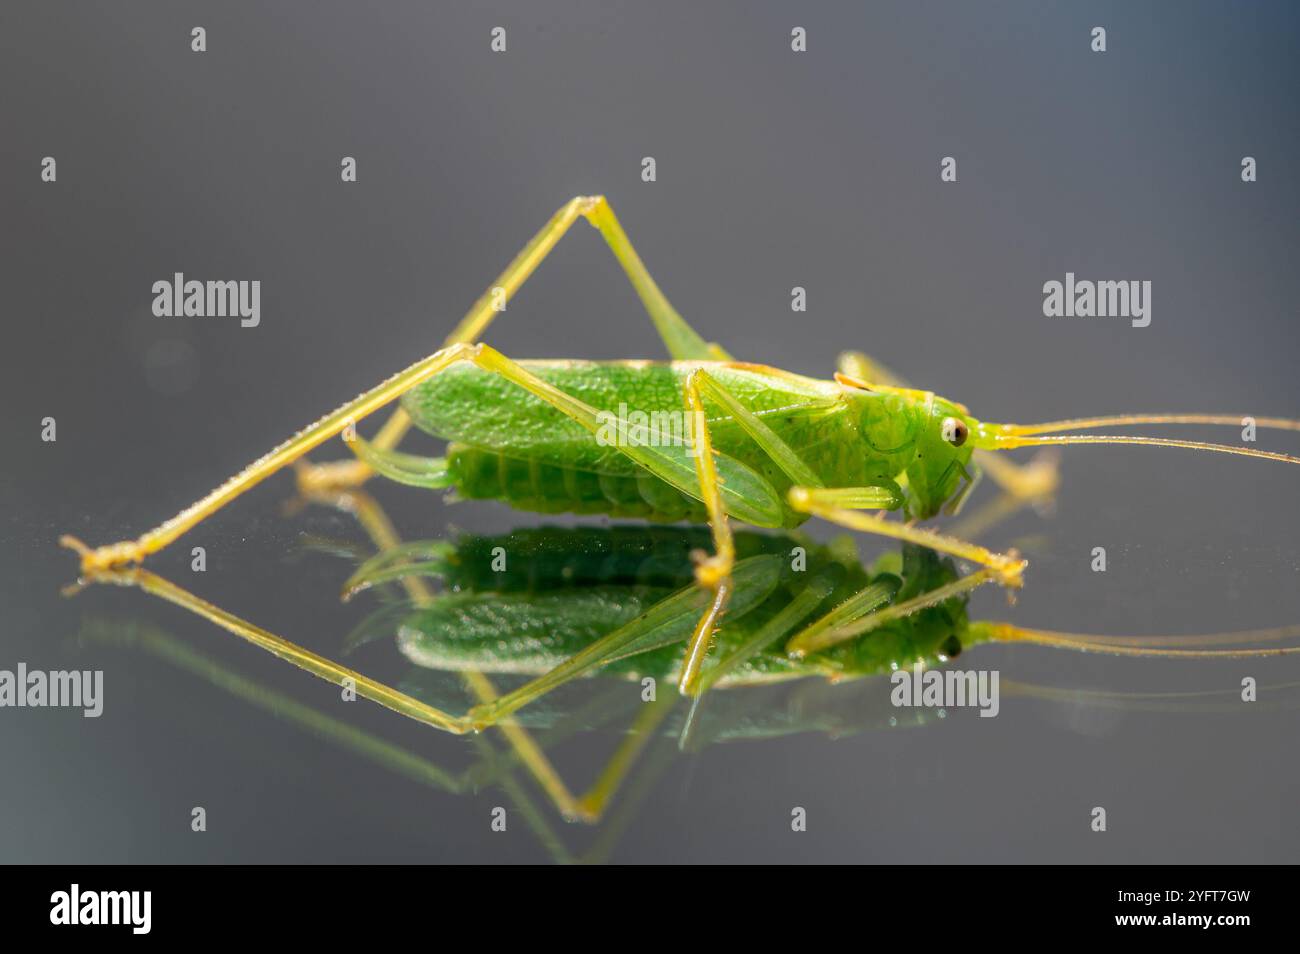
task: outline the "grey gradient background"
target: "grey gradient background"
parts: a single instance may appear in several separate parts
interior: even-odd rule
[[[53,544],[61,531],[108,543],[154,526],[309,420],[430,350],[550,212],[575,193],[607,193],[657,280],[700,331],[745,358],[826,375],[839,349],[859,347],[989,419],[1035,420],[1137,409],[1298,414],[1297,13],[1292,4],[248,3],[7,3],[0,15],[0,277],[6,301],[1,366],[0,667],[104,668],[106,713],[0,709],[0,861],[530,861],[549,857],[524,824],[488,831],[498,789],[452,797],[399,777],[197,680],[130,651],[75,646],[83,618],[147,621],[254,680],[456,768],[472,761],[467,746],[360,703],[137,591],[96,590],[61,600],[76,564]],[[1300,844],[1294,710],[1151,712],[1007,699],[997,720],[955,717],[922,729],[723,745],[672,762],[612,853],[620,861],[1295,861]],[[988,540],[1025,545],[1034,561],[1018,605],[979,593],[974,614],[1085,632],[1186,633],[1298,622],[1295,472],[1283,465],[1142,449],[1075,448],[1054,516],[1020,515]],[[367,610],[334,600],[345,564],[300,552],[305,532],[361,539],[352,523],[321,510],[281,517],[291,481],[282,476],[221,514],[152,566],[257,623],[328,653]],[[598,236],[579,226],[532,279],[488,339],[514,357],[658,357],[658,340]],[[1184,691],[1296,681],[1294,661],[1156,663],[994,647],[966,659],[1021,681],[1069,689]],[[262,325],[154,319],[150,284],[179,270],[196,277],[262,280]],[[1041,284],[1065,274],[1153,281],[1153,324],[1043,318]],[[408,538],[535,522],[494,505],[449,507],[431,494],[375,487]],[[556,754],[576,786],[593,775],[612,739],[593,735]],[[579,851],[593,835],[551,817],[559,836]],[[188,574],[188,544],[208,547],[209,572]],[[959,158],[959,183],[938,182],[943,155]],[[809,312],[790,314],[790,286],[808,288]],[[809,832],[789,832],[790,806],[808,808]],[[358,157],[359,183],[338,181],[343,155]],[[1108,808],[1110,831],[1089,832],[1091,806]],[[189,832],[190,806],[208,809],[208,833]],[[1241,156],[1258,157],[1259,182],[1239,181]],[[493,25],[508,28],[508,53],[488,52]],[[191,26],[207,27],[209,52],[189,52]],[[1107,546],[1111,571],[1090,573],[1089,552]],[[1109,52],[1089,51],[1091,26],[1108,28]],[[808,53],[788,49],[794,24],[808,28]],[[1261,446],[1297,452],[1287,435],[1261,434]],[[58,158],[58,183],[38,179],[44,155]],[[643,155],[657,157],[658,182],[639,181]],[[58,419],[58,443],[39,441],[42,417]]]

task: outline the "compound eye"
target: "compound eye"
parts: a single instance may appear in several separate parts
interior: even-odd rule
[[[945,417],[941,424],[941,434],[944,440],[956,447],[962,446],[968,438],[968,426],[962,421],[953,417]]]
[[[960,639],[955,635],[949,635],[942,645],[940,651],[942,656],[949,660],[954,659],[961,654],[963,648]]]

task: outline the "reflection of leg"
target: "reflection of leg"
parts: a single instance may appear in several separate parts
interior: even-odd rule
[[[816,577],[774,616],[747,639],[720,656],[716,664],[707,671],[701,681],[700,690],[701,694],[750,658],[766,649],[786,634],[816,610],[835,588],[831,575],[823,573]],[[883,597],[886,601],[892,593],[892,587],[887,587]]]
[[[676,695],[667,693],[644,707],[635,720],[627,735],[617,748],[591,787],[578,802],[584,820],[593,821],[599,820],[644,749],[653,739],[663,721],[678,702]]]
[[[146,570],[136,568],[123,570],[98,572],[91,577],[91,581],[139,587],[146,592],[191,611],[272,654],[329,682],[354,688],[357,695],[418,721],[457,734],[468,731],[464,721],[351,669],[324,658],[200,599],[182,588]]]
[[[568,818],[581,817],[582,811],[553,764],[542,749],[524,728],[510,722],[503,722],[499,727],[515,754],[562,815]],[[362,490],[321,493],[315,498],[355,515],[381,555],[407,552],[393,525],[377,502]],[[491,681],[481,673],[467,669],[461,675],[468,689],[482,704],[496,701],[497,693]],[[433,602],[435,595],[420,577],[407,572],[397,575],[414,605],[426,606]]]
[[[455,794],[463,794],[470,790],[470,773],[455,775],[423,756],[373,735],[344,720],[336,718],[266,686],[256,683],[191,649],[179,640],[151,626],[143,627],[132,625],[90,623],[82,626],[82,638],[126,642],[202,679],[244,701],[298,725],[305,730],[366,758],[387,769],[422,784]],[[569,862],[571,855],[509,772],[498,780],[539,839],[557,862]],[[486,764],[501,761],[485,738],[475,736],[470,740],[479,750]]]
[[[970,591],[996,578],[995,571],[985,568],[899,604],[884,606],[892,596],[895,587],[880,583],[871,584],[793,637],[786,646],[787,654],[798,657],[826,649],[859,636],[891,621],[902,618]]]
[[[694,747],[697,721],[704,694],[723,678],[752,657],[766,649],[789,632],[816,609],[834,590],[834,579],[829,573],[820,573],[784,607],[746,639],[719,657],[714,665],[705,671],[698,685],[679,738],[679,748],[684,752]]]
[[[422,755],[373,735],[351,723],[298,701],[291,696],[250,679],[194,650],[180,640],[152,626],[110,624],[106,627],[92,623],[83,625],[82,636],[132,645],[231,694],[244,702],[298,725],[312,734],[326,739],[410,779],[455,794],[463,794],[467,787],[464,779],[442,768]]]
[[[692,584],[661,600],[642,616],[593,642],[546,673],[489,703],[475,706],[466,716],[471,728],[478,729],[486,728],[562,685],[587,674],[611,662],[654,649],[681,642],[691,630],[692,621],[699,616],[701,600],[707,597],[698,585]],[[738,615],[747,611],[769,596],[776,584],[779,572],[779,561],[769,556],[756,556],[737,563],[731,575],[735,586],[736,601],[733,610]]]
[[[664,772],[676,757],[675,749],[666,738],[651,740],[650,753],[642,758],[641,767],[628,785],[624,796],[613,811],[608,814],[596,838],[589,849],[581,859],[584,863],[603,864],[607,861],[632,821],[638,814]]]

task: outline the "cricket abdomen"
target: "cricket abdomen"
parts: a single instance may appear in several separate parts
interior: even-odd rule
[[[612,474],[552,463],[535,458],[452,443],[447,452],[448,467],[458,494],[461,498],[498,500],[518,509],[541,513],[601,514],[619,518],[634,518],[662,522],[703,521],[706,515],[702,504],[642,468],[628,474]]]
[[[672,522],[704,520],[706,511],[693,497],[646,470],[613,441],[604,440],[554,406],[511,381],[463,362],[413,388],[402,397],[402,406],[421,430],[449,442],[449,476],[464,498],[500,500],[520,509],[549,513],[571,512]],[[686,434],[684,386],[692,371],[703,370],[746,408],[773,429],[827,486],[858,486],[895,473],[903,466],[865,448],[855,453],[859,397],[838,386],[763,367],[723,362],[640,362],[525,361],[520,366],[545,382],[611,418],[639,414],[656,423],[656,434]],[[705,409],[714,449],[768,484],[776,500],[781,502],[792,481],[731,415],[711,402]],[[808,517],[778,502],[781,513],[755,525],[789,529],[803,523]]]

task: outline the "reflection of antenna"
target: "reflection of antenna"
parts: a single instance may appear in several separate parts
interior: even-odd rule
[[[1012,643],[1016,642],[1104,654],[1145,657],[1212,658],[1241,658],[1300,654],[1300,646],[1256,646],[1252,644],[1300,638],[1300,625],[1254,630],[1193,635],[1119,636],[1091,635],[1024,628],[1008,623],[983,622],[970,624],[972,629],[981,628],[990,641]],[[1197,649],[1187,648],[1195,646],[1213,646],[1234,648]]]
[[[1076,689],[1044,686],[1003,679],[1001,685],[1002,692],[1059,703],[1082,703],[1093,707],[1119,709],[1125,711],[1182,712],[1228,712],[1239,713],[1243,711],[1239,689],[1227,689],[1157,692],[1115,691],[1080,688]],[[1258,702],[1250,704],[1250,711],[1292,710],[1300,706],[1300,695],[1280,702]],[[1263,685],[1259,690],[1271,694],[1300,689],[1300,681]]]

